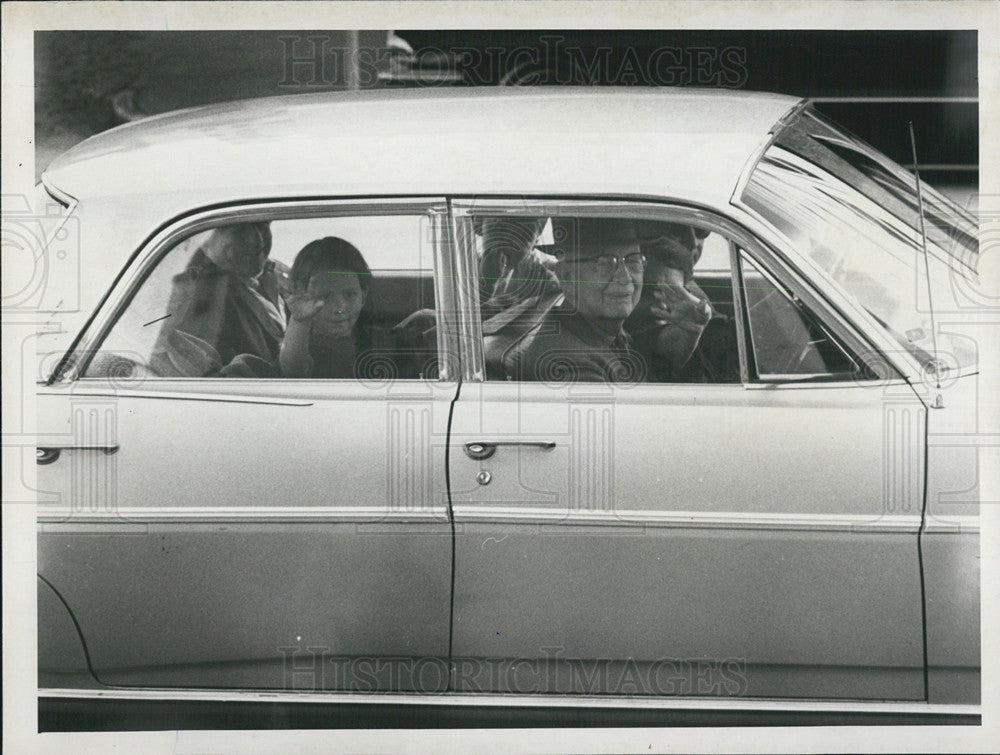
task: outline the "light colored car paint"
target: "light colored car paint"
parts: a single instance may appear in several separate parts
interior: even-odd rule
[[[80,623],[98,679],[112,685],[288,689],[290,667],[306,689],[350,689],[343,680],[315,679],[316,654],[423,659],[447,665],[449,632],[455,659],[500,658],[500,681],[473,676],[460,661],[428,684],[432,691],[578,692],[573,661],[635,662],[644,674],[663,658],[735,661],[745,681],[731,694],[767,698],[925,700],[924,632],[930,702],[978,702],[977,491],[943,511],[932,501],[961,488],[944,435],[967,425],[976,375],[960,378],[945,394],[945,411],[911,385],[919,368],[804,258],[731,198],[773,126],[799,104],[795,98],[715,92],[519,91],[322,95],[238,103],[154,118],[93,138],[54,163],[43,182],[72,198],[79,227],[83,279],[79,311],[55,315],[63,333],[40,341],[45,352],[64,351],[109,290],[81,344],[91,345],[169,236],[197,220],[282,204],[293,213],[402,197],[487,197],[541,198],[565,206],[580,196],[609,212],[617,199],[650,202],[652,216],[670,217],[682,203],[727,228],[738,228],[843,333],[883,350],[897,377],[881,385],[676,385],[624,387],[483,383],[476,325],[469,320],[471,250],[438,238],[439,308],[447,319],[438,344],[459,356],[452,379],[414,391],[305,382],[154,380],[138,385],[83,378],[38,387],[40,444],[117,447],[114,454],[78,449],[39,469],[39,573],[56,587]],[[416,427],[412,452],[428,459],[427,479],[386,475],[387,411]],[[554,440],[556,448],[504,447],[484,463],[466,457],[465,442]],[[375,688],[406,692],[418,684],[381,675]],[[449,464],[456,544],[453,564],[445,465]],[[929,495],[923,552],[919,548],[925,463]],[[885,512],[885,485],[904,490],[899,510]],[[518,662],[541,663],[544,674],[517,677]],[[60,686],[58,662],[48,664],[42,686]],[[58,360],[42,361],[48,378]]]

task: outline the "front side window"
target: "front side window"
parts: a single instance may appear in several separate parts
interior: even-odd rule
[[[779,284],[745,253],[740,251],[740,264],[753,371],[762,381],[846,380],[869,376],[812,313],[785,287]]]
[[[476,210],[459,219],[459,231],[476,258],[486,380],[557,383],[584,382],[692,382],[735,383],[741,380],[729,242],[725,236],[702,221],[682,219],[658,220],[625,211],[597,216],[552,213],[539,206],[538,213]]]
[[[210,377],[344,379],[390,378],[411,379],[434,377],[437,371],[436,325],[433,256],[426,216],[414,214],[234,220],[225,220],[185,237],[165,251],[127,301],[83,373],[83,377],[199,378]]]
[[[781,382],[866,380],[875,375],[857,355],[771,271],[754,259],[737,231],[722,219],[680,208],[664,208],[660,219],[647,208],[607,205],[574,215],[568,205],[553,215],[551,203],[534,208],[528,204],[506,210],[477,207],[458,217],[459,237],[476,260],[485,380],[552,383],[601,382],[669,384],[733,384],[745,381]]]

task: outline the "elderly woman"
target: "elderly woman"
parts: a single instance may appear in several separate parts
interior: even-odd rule
[[[153,368],[159,373],[198,376],[210,374],[241,374],[247,364],[276,365],[287,319],[285,306],[278,291],[287,275],[268,259],[271,247],[271,232],[267,221],[222,226],[213,230],[194,253],[185,270],[174,278],[168,312],[155,351]],[[239,356],[237,367],[229,366]]]

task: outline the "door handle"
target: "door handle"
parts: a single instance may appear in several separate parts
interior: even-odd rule
[[[555,442],[549,441],[478,441],[466,443],[464,447],[465,452],[471,459],[478,460],[484,460],[492,457],[499,446],[516,447],[534,447],[544,450],[550,450],[555,448]]]
[[[81,451],[99,451],[107,455],[115,454],[119,449],[118,445],[112,446],[78,446],[44,447],[40,446],[36,448],[36,462],[40,465],[46,465],[55,462],[60,457],[62,450]]]

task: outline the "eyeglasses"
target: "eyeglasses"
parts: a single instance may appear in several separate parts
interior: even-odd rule
[[[645,269],[646,257],[640,253],[632,253],[621,256],[608,254],[576,259],[576,263],[592,263],[599,275],[609,277],[617,271],[619,264],[623,264],[628,272],[634,274],[642,273]]]

